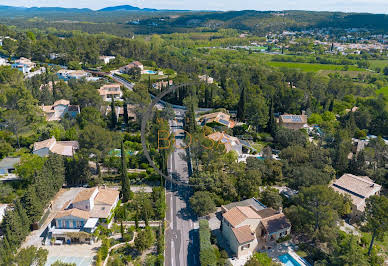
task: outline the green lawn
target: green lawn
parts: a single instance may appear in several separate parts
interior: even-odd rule
[[[299,69],[306,72],[317,72],[321,70],[332,70],[345,71],[343,70],[352,71],[364,71],[364,69],[362,69],[356,66],[352,65],[346,66],[342,65],[324,64],[299,63],[291,62],[282,62],[270,61],[272,62],[267,62],[268,65],[275,67],[279,67],[294,68]]]
[[[388,99],[388,86],[386,87],[384,87],[378,90],[376,90],[376,95],[383,94],[386,98],[387,96],[387,101]],[[388,102],[387,103],[388,105]]]

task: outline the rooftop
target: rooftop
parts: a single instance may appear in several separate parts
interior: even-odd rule
[[[4,168],[9,169],[14,168],[16,165],[20,163],[20,157],[14,158],[11,157],[8,157],[4,158],[4,159],[0,161],[0,168]]]
[[[61,211],[56,214],[55,218],[60,218],[70,216],[72,216],[85,219],[89,219],[90,215],[91,214],[87,211],[85,211],[75,208],[70,209]]]
[[[232,228],[232,230],[236,238],[240,244],[253,241],[255,239],[255,235],[254,234],[251,230],[249,225],[247,225],[240,227],[236,228]]]
[[[80,191],[77,195],[73,201],[73,203],[79,202],[87,200],[89,200],[93,194],[97,189],[97,187],[92,187],[94,188],[86,188]]]
[[[240,206],[249,206],[257,211],[263,210],[267,207],[261,203],[261,202],[254,198],[250,198],[242,201],[236,202],[235,202],[225,205],[222,206],[223,209],[228,210],[232,209],[233,207]]]
[[[236,206],[238,207],[234,207],[223,214],[223,217],[234,227],[236,227],[243,222],[248,219],[259,219],[261,218],[252,207],[248,206]]]
[[[303,124],[306,124],[307,122],[307,116],[305,115],[299,115],[285,114],[280,116],[280,120],[285,123]]]
[[[285,213],[277,213],[277,214],[270,216],[261,220],[261,222],[266,229],[269,234],[276,232],[277,232],[280,230],[285,229],[291,227],[291,225],[290,223],[284,214]]]

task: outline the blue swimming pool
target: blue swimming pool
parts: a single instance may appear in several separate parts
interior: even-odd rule
[[[144,74],[157,74],[157,72],[156,71],[148,70],[144,70]]]
[[[278,257],[280,261],[286,265],[287,266],[301,266],[301,264],[296,261],[290,254],[286,253],[287,254],[284,254]]]

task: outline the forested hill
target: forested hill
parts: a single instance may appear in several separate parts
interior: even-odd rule
[[[356,13],[328,12],[298,11],[259,11],[251,10],[223,12],[219,11],[187,11],[159,10],[148,8],[141,9],[137,7],[127,5],[123,6],[109,7],[96,11],[89,9],[70,9],[53,7],[43,8],[28,8],[0,6],[0,23],[16,26],[20,28],[35,28],[45,30],[54,28],[58,30],[79,30],[91,33],[108,32],[112,34],[123,36],[129,36],[133,33],[138,34],[185,32],[195,31],[199,28],[213,30],[229,28],[242,30],[261,35],[271,32],[287,30],[315,29],[331,27],[340,29],[351,28],[366,28],[373,32],[386,34],[388,30],[388,15],[380,14]]]

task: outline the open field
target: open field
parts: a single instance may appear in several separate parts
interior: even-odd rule
[[[382,70],[384,67],[388,66],[388,60],[368,60],[371,69],[374,69],[378,67]]]
[[[272,62],[267,62],[268,65],[275,67],[279,67],[294,68],[299,69],[306,72],[317,72],[321,70],[342,71],[363,71],[366,69],[362,69],[356,66],[350,65],[346,66],[344,65],[322,64],[299,63],[291,62],[280,62],[270,61]]]
[[[376,95],[383,94],[386,98],[387,96],[387,101],[388,99],[388,86],[386,87],[384,87],[378,90],[376,90]]]
[[[357,78],[359,74],[363,74],[367,75],[372,73],[368,71],[353,71],[331,70],[320,70],[316,72],[320,75],[326,76],[330,74],[338,73],[344,76],[350,76],[352,78]]]

